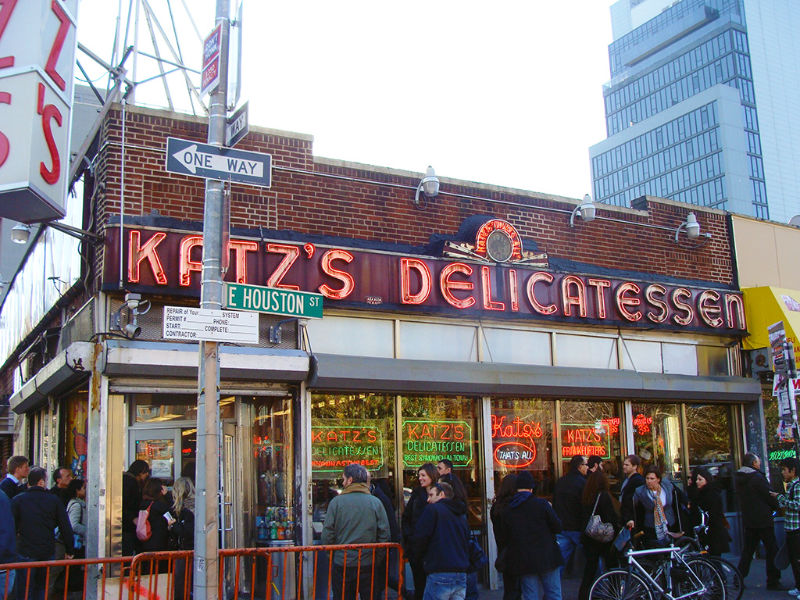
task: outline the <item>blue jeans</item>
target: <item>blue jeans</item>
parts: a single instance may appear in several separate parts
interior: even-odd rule
[[[6,585],[7,587],[7,596],[11,599],[14,595],[14,587],[15,571],[11,570],[0,570],[0,598],[4,598],[6,594]]]
[[[523,600],[562,600],[560,571],[559,567],[552,570],[538,575],[521,575],[520,580]]]
[[[462,572],[444,572],[440,573],[429,573],[426,582],[423,600],[464,600],[466,592],[466,574]]]
[[[565,566],[569,563],[570,558],[574,555],[575,551],[581,544],[581,531],[563,531],[556,535],[556,540],[563,558]]]

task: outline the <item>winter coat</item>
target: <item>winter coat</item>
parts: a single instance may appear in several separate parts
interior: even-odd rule
[[[169,534],[175,541],[175,547],[179,550],[194,550],[194,537],[195,517],[192,509],[185,504],[180,511],[173,512],[175,521],[169,529]]]
[[[385,510],[390,530],[390,542],[400,542],[400,529],[391,500],[380,486],[373,484],[371,487],[372,494],[380,500]]]
[[[81,539],[84,539],[86,531],[85,517],[86,505],[84,500],[77,498],[72,498],[67,505],[67,512],[74,534],[78,535]]]
[[[16,536],[15,525],[11,509],[11,502],[5,494],[0,493],[0,564],[13,562],[17,562],[19,558],[16,549]]]
[[[416,525],[422,513],[427,506],[427,489],[421,486],[419,486],[413,489],[401,517],[401,525],[402,539],[404,550],[409,561],[413,561],[417,560],[411,539],[414,534]]]
[[[36,560],[51,560],[55,553],[55,541],[54,531],[58,527],[60,539],[64,545],[67,554],[74,554],[73,533],[65,507],[57,496],[38,486],[32,486],[22,493],[17,494],[11,502],[11,511],[13,515],[18,536],[18,550],[21,555]]]
[[[142,493],[138,482],[134,476],[128,472],[124,472],[122,478],[122,530],[135,534],[136,527],[135,522],[138,516],[139,507],[142,500]]]
[[[168,529],[168,524],[164,515],[169,511],[169,505],[162,500],[156,500],[142,499],[140,506],[140,510],[146,510],[150,507],[148,520],[151,528],[151,537],[145,541],[140,540],[141,547],[143,552],[165,551],[169,550]]]
[[[380,500],[371,495],[369,487],[366,483],[351,483],[337,496],[330,501],[325,518],[321,539],[322,544],[329,545],[379,543],[388,542],[390,535],[389,525],[385,510]],[[359,565],[358,550],[347,550],[347,565],[354,567]],[[372,564],[372,552],[361,552],[360,566]],[[334,563],[338,566],[343,566],[345,552],[334,552]],[[376,551],[376,557],[381,558],[385,554]]]
[[[654,510],[655,504],[646,485],[637,488],[633,499],[635,510],[635,526],[637,530],[643,531],[647,540],[656,540]],[[666,498],[663,507],[669,531],[674,532],[689,528],[690,522],[683,522],[683,517],[679,515],[680,506],[688,504],[685,494],[676,489],[668,479],[664,478],[661,482],[661,487],[665,493]]]
[[[427,505],[417,523],[415,531],[411,538],[412,543],[422,560],[425,573],[452,572],[467,572],[469,568],[469,556],[468,541],[470,533],[465,516],[463,502],[455,502],[451,499],[442,499],[435,503]]]
[[[693,525],[699,525],[701,521],[700,510],[707,512],[708,516],[707,522],[708,532],[703,540],[709,547],[709,553],[713,555],[720,555],[729,551],[730,547],[730,537],[723,511],[722,501],[718,492],[711,486],[714,484],[707,484],[701,489],[696,491],[692,500],[692,519]]]
[[[9,500],[19,493],[20,493],[26,490],[24,484],[16,482],[7,475],[0,483],[0,491],[5,492],[5,493]]]
[[[735,473],[735,485],[739,500],[744,528],[757,529],[774,527],[773,512],[778,510],[779,506],[777,500],[770,495],[770,488],[766,478],[763,473],[750,467],[742,467]]]
[[[615,533],[620,530],[619,515],[614,504],[613,498],[609,492],[605,491],[600,493],[596,508],[594,514],[599,515],[603,523],[610,523],[614,528]],[[588,537],[584,533],[582,536],[582,543],[586,546],[591,546],[593,551],[599,554],[603,552],[609,547],[613,541],[605,542],[600,542]],[[587,525],[595,505],[594,498],[591,503],[582,505],[584,519]]]
[[[528,492],[518,492],[500,512],[500,530],[497,545],[504,550],[498,557],[498,567],[504,574],[515,575],[543,574],[565,564],[556,541],[556,535],[562,531],[562,524],[554,509],[546,500],[539,498]]]
[[[637,488],[646,484],[644,478],[640,473],[636,472],[625,480],[620,496],[620,504],[621,520],[623,524],[635,519],[635,514],[633,502],[633,497]]]
[[[553,507],[565,531],[582,531],[586,524],[583,520],[582,500],[581,500],[586,478],[577,471],[571,471],[559,479],[555,485],[553,499]]]

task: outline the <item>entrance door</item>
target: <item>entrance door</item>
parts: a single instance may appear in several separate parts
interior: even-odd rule
[[[220,524],[222,531],[221,548],[237,548],[237,531],[233,502],[237,495],[235,494],[237,473],[236,468],[237,462],[235,439],[235,425],[231,423],[224,423],[222,429],[222,455],[220,481],[221,493],[221,515]]]
[[[129,440],[129,464],[134,460],[145,460],[150,467],[151,476],[161,479],[167,487],[171,487],[177,477],[179,477],[183,462],[181,454],[182,446],[181,428],[159,428],[157,429],[134,429],[130,431]]]

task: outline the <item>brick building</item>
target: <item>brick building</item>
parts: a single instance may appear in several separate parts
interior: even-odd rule
[[[600,455],[617,481],[623,455],[634,452],[682,484],[690,468],[704,463],[715,471],[731,503],[731,475],[746,440],[741,426],[744,407],[759,398],[759,384],[742,377],[739,344],[747,325],[732,259],[729,218],[723,212],[692,206],[703,234],[690,240],[681,228],[691,207],[654,197],[639,198],[634,209],[599,205],[593,221],[575,199],[443,178],[435,198],[417,192],[420,174],[314,157],[309,136],[254,128],[239,147],[272,154],[272,187],[231,186],[230,250],[226,281],[322,293],[325,317],[311,320],[260,314],[258,343],[221,346],[221,421],[227,546],[254,546],[283,535],[308,544],[319,538],[324,514],[343,464],[359,460],[384,482],[400,512],[421,463],[450,457],[470,494],[469,519],[492,552],[487,500],[504,474],[523,468],[534,473],[545,496],[574,454]],[[206,120],[136,107],[116,108],[100,130],[82,196],[72,210],[81,227],[101,235],[103,242],[77,244],[80,274],[52,306],[19,323],[19,333],[2,335],[4,389],[17,415],[15,448],[48,467],[67,462],[89,478],[90,552],[119,553],[121,472],[137,457],[149,461],[153,474],[171,482],[194,460],[197,344],[164,340],[164,306],[199,306],[204,180],[164,171],[167,137],[205,141]],[[23,268],[10,291],[1,315],[28,311],[31,295]],[[51,262],[76,260],[71,252],[50,250]],[[38,244],[54,243],[58,232],[45,230]]]

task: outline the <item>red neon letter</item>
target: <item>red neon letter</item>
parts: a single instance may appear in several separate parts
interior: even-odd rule
[[[619,285],[616,290],[615,295],[616,306],[622,317],[629,321],[635,322],[641,320],[642,316],[642,312],[638,310],[631,312],[627,308],[641,305],[641,300],[638,295],[641,291],[640,287],[636,284],[631,282],[626,282]],[[630,296],[631,293],[637,296]]]
[[[489,266],[481,266],[481,276],[482,292],[483,308],[486,310],[501,311],[505,310],[505,304],[502,302],[493,300],[491,296],[492,292],[491,287],[491,271]]]
[[[50,104],[43,106],[45,88],[41,82],[38,86],[38,111],[42,116],[42,127],[48,149],[52,162],[52,169],[48,171],[43,162],[40,162],[40,174],[45,182],[51,185],[55,184],[58,180],[60,176],[60,159],[55,141],[52,132],[50,121],[54,118],[59,128],[62,124],[62,116],[60,112],[54,105]]]
[[[167,285],[167,278],[159,258],[156,248],[166,237],[166,233],[160,232],[155,233],[143,246],[140,245],[141,233],[137,230],[131,230],[129,241],[128,278],[129,282],[136,283],[140,281],[140,263],[146,258],[154,275],[156,283],[162,285]]]
[[[684,288],[676,288],[671,295],[672,302],[676,309],[685,313],[682,315],[676,313],[673,317],[673,321],[678,324],[685,326],[691,324],[694,319],[694,311],[691,304],[682,301],[683,298],[690,300],[692,295],[688,289]]]
[[[662,299],[655,296],[658,294],[665,298],[667,291],[665,287],[659,284],[652,284],[646,288],[645,297],[650,304],[660,309],[660,313],[647,312],[647,318],[655,323],[663,323],[668,318],[669,310],[667,303]]]
[[[596,318],[605,319],[606,315],[605,289],[611,287],[611,282],[607,280],[590,278],[587,282],[589,286],[595,287],[595,297],[597,309]]]
[[[64,92],[66,88],[64,79],[60,76],[56,70],[56,64],[63,46],[66,37],[71,24],[67,16],[55,0],[53,0],[51,7],[53,12],[60,21],[60,25],[52,46],[45,68],[45,72],[51,77],[56,85]]]
[[[10,152],[10,146],[8,138],[0,131],[0,166],[2,166],[7,159]],[[6,92],[0,92],[0,104],[11,104],[11,94]],[[0,22],[0,34],[2,34],[2,22]],[[2,17],[2,13],[0,11],[0,17]]]
[[[698,312],[702,320],[711,327],[717,328],[723,325],[722,313],[722,309],[719,305],[720,295],[717,291],[707,290],[698,295],[697,302],[697,306]]]
[[[455,273],[460,273],[468,277],[472,275],[473,268],[466,264],[457,262],[446,265],[442,270],[440,274],[440,287],[443,297],[448,303],[457,308],[462,309],[468,308],[474,305],[476,301],[471,295],[465,298],[460,299],[453,294],[451,290],[474,290],[474,284],[470,281],[453,281],[449,278]]]
[[[543,305],[536,299],[535,292],[535,286],[538,281],[543,281],[551,285],[554,279],[552,274],[545,272],[535,272],[527,279],[526,290],[528,299],[535,311],[543,315],[549,315],[555,313],[558,309],[556,304]]]
[[[517,274],[516,270],[511,269],[508,271],[509,281],[509,297],[512,312],[519,312],[519,298]]]
[[[299,286],[281,283],[283,277],[287,274],[299,255],[299,248],[295,246],[279,244],[269,243],[266,246],[266,251],[270,253],[277,253],[285,255],[273,273],[268,279],[266,285],[270,287],[295,290],[299,290]]]
[[[190,286],[191,280],[191,271],[202,272],[202,261],[191,261],[191,252],[194,247],[203,247],[203,235],[194,235],[184,237],[181,241],[179,248],[179,285],[185,287]]]
[[[735,316],[739,329],[746,330],[746,326],[745,313],[743,303],[742,296],[735,294],[725,294],[725,299],[726,319],[727,327],[733,329],[734,325],[733,321]]]
[[[233,249],[235,257],[235,279],[237,283],[247,283],[247,252],[254,252],[258,250],[258,243],[252,241],[230,240],[228,244],[228,252]]]
[[[571,316],[571,306],[578,306],[579,317],[586,317],[587,313],[585,297],[585,288],[583,280],[577,276],[573,275],[567,275],[561,280],[562,304],[563,312],[564,316]],[[576,295],[570,296],[570,286],[574,287]]]
[[[348,263],[352,262],[354,258],[352,254],[344,250],[333,249],[325,252],[321,258],[320,267],[324,273],[342,282],[342,287],[337,290],[332,288],[326,284],[322,284],[318,289],[326,298],[335,299],[344,299],[352,293],[355,287],[355,283],[353,277],[349,273],[337,269],[332,266],[332,262],[337,259],[342,260]]]
[[[406,304],[421,304],[425,302],[431,293],[432,285],[432,277],[429,269],[425,262],[419,259],[403,257],[400,261],[401,295],[401,303]],[[420,280],[419,290],[416,294],[412,294],[410,290],[411,286],[411,273],[412,269],[417,272]]]
[[[17,3],[17,0],[0,0],[0,39],[1,39],[12,14]],[[0,57],[0,69],[14,66],[15,56],[7,56],[5,57]]]

